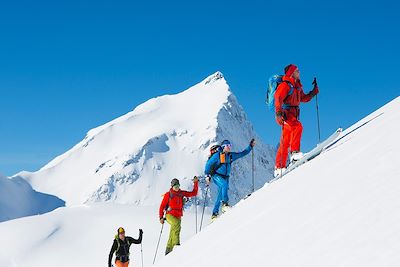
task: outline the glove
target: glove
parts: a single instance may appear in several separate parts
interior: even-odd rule
[[[279,125],[283,125],[285,120],[285,115],[282,111],[278,111],[277,113],[276,111],[276,121],[277,121]]]
[[[199,177],[195,176],[194,175],[193,182],[198,182],[198,178]]]
[[[139,229],[140,236],[141,235],[143,234],[143,230],[141,229]]]
[[[250,146],[253,148],[255,146],[256,142],[254,138],[250,141]]]
[[[314,96],[318,94],[319,92],[318,84],[317,86],[316,84],[311,92],[312,96]]]
[[[164,224],[165,220],[164,218],[160,218],[160,223],[163,224]]]
[[[312,83],[313,86],[314,84],[313,91],[312,89],[311,94],[313,97],[319,93],[319,90],[316,78],[315,77]]]
[[[210,185],[211,179],[211,177],[210,176],[206,176],[205,180],[207,185]]]

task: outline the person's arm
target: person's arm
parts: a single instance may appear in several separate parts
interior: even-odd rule
[[[252,148],[252,147],[250,144],[246,149],[241,152],[231,152],[232,162],[236,160],[245,156],[251,152]]]
[[[300,97],[301,102],[309,102],[313,97],[319,93],[319,89],[317,85],[315,85],[313,89],[314,90],[312,90],[307,94],[304,93],[302,89],[301,88]]]
[[[139,244],[142,242],[143,232],[143,230],[141,229],[139,229],[139,238],[137,239],[135,239],[131,237],[127,237],[130,243]]]
[[[117,243],[115,239],[113,242],[113,244],[110,251],[109,256],[108,262],[108,266],[111,267],[111,263],[112,261],[113,255],[117,248]]]
[[[198,181],[197,176],[195,180],[194,179],[194,183],[193,190],[191,191],[183,191],[183,190],[181,191],[183,196],[188,197],[193,197],[197,195],[198,191]]]
[[[168,202],[169,196],[169,192],[165,193],[162,201],[160,205],[159,212],[159,219],[162,219],[164,216],[164,212]]]
[[[211,157],[207,162],[205,168],[205,173],[206,175],[210,175],[213,168],[217,165],[218,161],[218,157],[219,153],[216,153],[211,156]]]
[[[285,103],[283,103],[288,94],[290,89],[290,85],[286,82],[283,82],[279,84],[274,95],[275,101],[275,112],[277,113],[281,113],[283,112],[282,105]]]

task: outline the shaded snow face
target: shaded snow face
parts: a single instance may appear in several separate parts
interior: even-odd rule
[[[193,175],[202,176],[209,151],[209,147],[225,139],[231,139],[234,150],[243,150],[249,143],[250,139],[258,137],[242,108],[228,86],[222,74],[217,72],[196,85],[176,95],[167,95],[151,99],[140,105],[131,112],[106,124],[89,131],[86,137],[70,150],[58,157],[34,174],[25,172],[18,174],[28,180],[36,190],[55,195],[66,201],[67,205],[86,203],[109,201],[125,204],[152,205],[161,202],[160,196],[168,190],[171,179],[176,178],[181,180],[182,188],[191,190]],[[230,193],[234,203],[252,189],[251,155],[233,165]],[[255,187],[259,189],[271,176],[273,165],[273,149],[259,141],[255,153]],[[202,202],[204,190],[204,183],[202,183],[199,198]],[[214,189],[210,198],[216,197]]]
[[[48,212],[65,205],[65,202],[58,198],[57,197],[35,191],[24,179],[17,177],[11,179],[4,177],[0,177],[0,222],[22,217],[26,216],[42,214]]]

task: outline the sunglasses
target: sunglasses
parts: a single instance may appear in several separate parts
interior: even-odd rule
[[[180,185],[178,184],[172,186],[175,188],[180,188]]]
[[[230,144],[223,145],[223,148],[228,147],[228,148],[232,148],[232,145],[231,144]]]

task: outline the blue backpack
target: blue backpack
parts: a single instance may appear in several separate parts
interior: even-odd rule
[[[271,76],[268,81],[268,86],[266,96],[266,103],[269,109],[270,110],[274,110],[275,105],[274,100],[275,100],[274,95],[278,86],[283,82],[284,82],[288,83],[290,87],[290,92],[289,90],[288,96],[292,94],[294,89],[291,83],[286,81],[282,81],[282,79],[283,75],[280,75],[276,74],[272,76]]]

